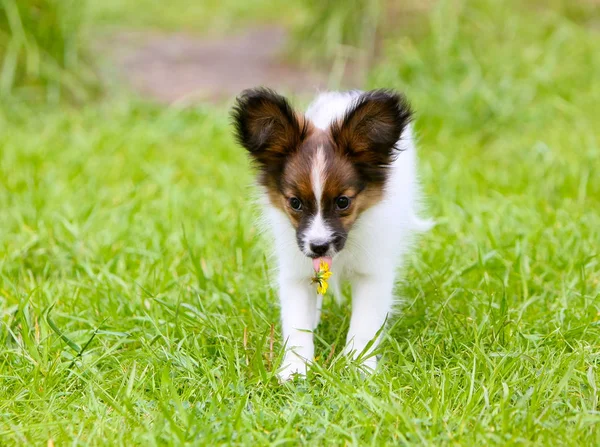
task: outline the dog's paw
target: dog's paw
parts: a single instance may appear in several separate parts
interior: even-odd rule
[[[294,355],[290,356],[286,356],[282,364],[283,367],[278,373],[279,382],[283,383],[291,380],[295,377],[304,378],[307,372],[307,367],[306,362]]]

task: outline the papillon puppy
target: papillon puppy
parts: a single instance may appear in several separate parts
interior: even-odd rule
[[[336,298],[340,296],[340,282],[350,281],[352,293],[352,314],[344,352],[360,359],[365,370],[375,370],[377,361],[372,352],[377,346],[385,323],[393,308],[397,270],[416,233],[427,229],[431,224],[419,218],[420,190],[418,180],[415,148],[411,123],[412,111],[404,95],[388,90],[321,93],[304,114],[296,112],[284,97],[269,89],[257,88],[244,91],[238,98],[232,112],[237,140],[249,153],[257,168],[257,180],[263,201],[264,214],[274,237],[274,249],[278,264],[278,281],[283,335],[286,351],[279,377],[284,381],[296,374],[305,375],[314,355],[313,332],[320,320],[322,300],[311,280],[321,263],[325,262],[333,273],[330,286]]]

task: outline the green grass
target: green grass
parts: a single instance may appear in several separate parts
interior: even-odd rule
[[[372,60],[376,44],[376,35],[384,2],[380,0],[302,0],[307,11],[305,15],[311,19],[299,21],[295,28],[289,50],[292,56],[306,62],[329,65],[336,62],[336,58],[342,60],[337,63],[349,60],[362,66],[353,68],[365,70],[365,65]]]
[[[0,98],[4,101],[11,100],[16,93],[23,100],[37,100],[41,98],[54,103],[66,98],[82,102],[90,98],[98,87],[98,81],[93,69],[93,65],[84,50],[88,37],[85,31],[87,18],[86,13],[86,2],[82,0],[0,0]]]
[[[0,434],[1,445],[76,445],[356,444],[487,445],[596,445],[600,443],[598,391],[600,384],[600,182],[599,178],[600,62],[596,32],[551,10],[509,8],[487,0],[442,6],[432,12],[430,32],[422,39],[389,39],[385,60],[371,72],[370,85],[400,87],[408,92],[417,111],[422,178],[437,227],[420,241],[397,291],[406,301],[381,349],[380,372],[365,379],[339,354],[351,309],[326,300],[323,322],[317,332],[317,361],[307,380],[280,386],[273,377],[281,354],[278,310],[264,253],[270,244],[260,238],[248,186],[252,176],[243,151],[234,145],[223,106],[181,110],[120,99],[76,109],[0,108]]]

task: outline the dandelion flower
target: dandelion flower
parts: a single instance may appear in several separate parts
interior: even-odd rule
[[[315,272],[315,274],[312,279],[312,283],[317,285],[317,293],[321,295],[325,295],[327,291],[328,287],[327,280],[332,276],[332,272],[329,269],[329,265],[326,261],[321,261],[319,265],[319,270]]]

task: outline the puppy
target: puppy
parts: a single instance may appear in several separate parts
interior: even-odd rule
[[[264,213],[275,240],[274,248],[278,263],[278,280],[283,336],[287,347],[279,377],[285,381],[295,374],[304,375],[314,355],[313,331],[319,323],[322,301],[310,279],[321,262],[327,262],[332,272],[332,291],[339,298],[341,281],[348,280],[352,288],[352,314],[345,352],[362,360],[365,370],[375,370],[377,360],[371,351],[377,347],[382,328],[394,304],[393,291],[399,265],[411,244],[411,236],[431,225],[417,216],[420,192],[416,169],[416,157],[411,124],[412,111],[404,95],[386,90],[321,93],[304,114],[296,112],[284,97],[269,89],[257,88],[244,91],[237,99],[232,114],[237,140],[249,153],[257,168],[257,182],[261,192]]]

